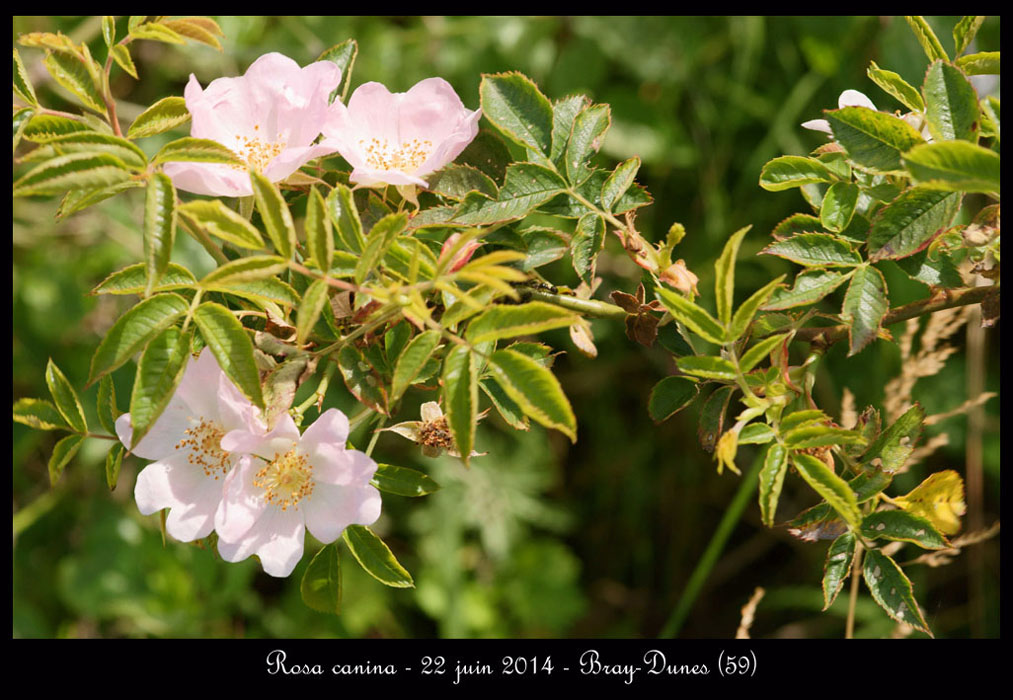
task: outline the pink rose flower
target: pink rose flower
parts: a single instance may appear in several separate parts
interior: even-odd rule
[[[208,536],[213,531],[215,514],[221,500],[226,478],[240,457],[222,448],[221,441],[227,432],[239,429],[262,434],[267,432],[255,406],[245,398],[226,376],[209,350],[205,349],[197,359],[190,361],[168,406],[132,451],[141,458],[156,460],[141,471],[137,478],[134,491],[135,499],[141,514],[149,515],[166,508],[170,509],[165,530],[176,540],[187,542]],[[129,448],[132,437],[131,417],[128,412],[117,419],[115,427],[121,442]]]
[[[215,517],[219,552],[225,561],[238,562],[254,554],[259,556],[265,572],[276,577],[288,577],[302,556],[305,528],[323,543],[334,542],[349,524],[373,524],[380,515],[381,501],[379,491],[369,483],[378,465],[361,451],[345,449],[349,428],[347,416],[335,409],[328,409],[301,436],[289,413],[283,414],[274,429],[266,435],[241,429],[228,433],[222,441],[223,448],[245,454],[240,463],[226,480],[224,496]]]
[[[481,110],[469,111],[448,82],[440,78],[430,78],[421,81],[405,93],[390,93],[384,85],[376,82],[366,83],[355,90],[346,106],[337,101],[332,104],[329,118],[324,128],[324,144],[332,146],[354,167],[349,180],[367,186],[387,184],[429,186],[423,178],[452,162],[477,135]]]
[[[177,188],[199,194],[215,196],[247,196],[253,194],[248,171],[256,170],[273,182],[284,180],[309,160],[335,152],[333,147],[312,144],[320,133],[327,116],[329,94],[340,84],[341,70],[329,61],[316,62],[302,68],[293,60],[279,53],[269,53],[257,59],[242,77],[215,79],[204,90],[192,73],[184,93],[186,105],[192,117],[191,136],[216,141],[231,149],[247,164],[246,168],[211,163],[171,162],[162,166]]]

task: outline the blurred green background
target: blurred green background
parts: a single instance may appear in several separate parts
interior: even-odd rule
[[[107,441],[88,440],[55,489],[49,489],[46,462],[59,435],[13,425],[13,636],[18,637],[168,636],[173,637],[650,637],[659,634],[740,482],[734,474],[719,475],[695,436],[699,403],[657,427],[645,413],[650,387],[675,369],[666,351],[632,344],[616,322],[593,322],[600,355],[594,361],[577,353],[564,332],[545,336],[561,350],[555,369],[579,417],[578,444],[537,427],[519,434],[492,415],[479,428],[478,448],[489,453],[467,472],[454,458],[427,459],[410,442],[386,432],[373,455],[380,461],[426,470],[444,487],[438,494],[418,500],[387,496],[377,529],[416,578],[415,590],[385,589],[344,556],[344,612],[335,618],[304,607],[297,584],[317,544],[308,536],[306,557],[289,580],[271,579],[254,560],[228,565],[198,546],[161,541],[157,518],[139,516],[131,495],[139,460],[126,459],[117,489],[110,495],[102,477]],[[613,123],[597,160],[606,168],[635,154],[644,159],[639,178],[656,200],[638,216],[638,228],[655,241],[677,220],[690,232],[676,253],[698,274],[705,300],[712,295],[711,265],[729,233],[749,223],[755,227],[742,246],[737,281],[740,298],[790,267],[783,260],[757,255],[778,220],[807,208],[797,191],[766,193],[757,186],[761,165],[780,154],[805,154],[825,141],[822,135],[799,128],[850,87],[865,91],[882,110],[901,107],[864,76],[870,59],[919,85],[928,61],[902,18],[418,17],[221,17],[225,50],[141,41],[132,47],[140,83],[114,68],[112,88],[127,123],[152,101],[181,92],[191,71],[203,82],[242,73],[261,53],[279,51],[306,65],[331,45],[352,37],[360,44],[351,87],[373,79],[398,92],[431,75],[449,79],[469,108],[477,108],[480,74],[516,69],[532,77],[553,100],[578,91],[612,106]],[[47,397],[43,371],[50,356],[80,390],[98,340],[132,300],[84,294],[111,272],[141,259],[142,192],[133,191],[65,220],[54,221],[57,200],[18,199],[13,208],[13,397]],[[846,600],[821,614],[820,580],[827,543],[807,544],[761,525],[754,498],[682,627],[683,637],[733,637],[744,605],[757,585],[767,588],[753,627],[754,637],[842,637]],[[948,567],[908,569],[930,625],[939,637],[999,636],[999,544],[991,539],[974,562],[965,553]],[[861,406],[881,403],[884,384],[900,370],[896,343],[879,342],[849,360],[843,346],[832,348],[818,376],[817,398],[836,416],[842,389],[849,386]],[[890,493],[904,493],[932,471],[964,468],[967,418],[960,415],[928,428],[928,434],[949,433],[949,444],[896,482]],[[955,407],[966,398],[967,359],[962,348],[938,375],[920,381],[914,392],[930,414]],[[105,59],[99,18],[15,17],[14,34],[62,30]],[[999,402],[988,403],[984,437],[985,524],[999,517]],[[600,259],[601,299],[614,289],[633,292],[640,276],[613,239]],[[76,109],[41,66],[41,51],[20,49],[43,104],[58,109]],[[858,608],[858,636],[888,636],[895,626],[865,593]],[[815,494],[794,477],[788,479],[778,515],[783,519],[816,502]],[[189,238],[179,238],[173,258],[199,273],[214,264]],[[985,388],[999,391],[998,329],[986,331]],[[893,305],[926,295],[925,288],[887,269]],[[999,50],[999,18],[990,18],[977,36],[978,50]],[[577,284],[567,260],[542,269],[555,284]],[[955,17],[930,17],[930,22],[949,51]],[[114,374],[121,408],[127,407],[133,366]],[[400,420],[415,419],[414,406],[432,397],[410,394]],[[351,398],[338,386],[327,404],[351,409]],[[83,392],[90,424],[96,424],[93,387]],[[739,466],[747,468],[757,452],[747,445],[739,451]],[[153,153],[158,137],[141,142]]]

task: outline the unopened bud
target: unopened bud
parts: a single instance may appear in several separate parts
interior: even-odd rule
[[[471,258],[476,249],[482,245],[482,241],[473,240],[462,247],[455,255],[450,267],[450,272],[455,272],[465,265]],[[453,233],[444,243],[441,250],[440,259],[444,259],[460,238],[461,233]]]
[[[660,280],[669,284],[675,288],[685,293],[689,293],[698,294],[696,286],[698,281],[698,277],[688,269],[683,260],[679,260],[668,267],[659,276]]]

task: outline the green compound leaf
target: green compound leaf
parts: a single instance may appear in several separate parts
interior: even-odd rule
[[[163,146],[152,160],[152,164],[160,164],[168,162],[194,162],[215,163],[237,166],[245,169],[246,165],[234,152],[216,141],[189,137],[185,137],[173,141]]]
[[[774,159],[765,164],[761,172],[759,183],[762,188],[769,191],[779,191],[803,186],[807,184],[828,183],[835,181],[832,174],[822,162],[814,158],[798,156],[783,156]]]
[[[219,200],[195,200],[181,205],[178,210],[199,227],[211,234],[241,248],[259,250],[264,249],[264,242],[258,230],[244,217],[229,208]]]
[[[499,190],[494,180],[480,170],[470,165],[451,164],[432,175],[428,176],[428,190],[453,200],[460,201],[471,191],[479,192],[493,199],[497,199]]]
[[[255,405],[263,409],[265,406],[259,378],[259,373],[254,357],[253,344],[247,331],[227,308],[216,303],[208,302],[200,305],[194,314],[194,320],[198,327],[205,343],[211,350],[225,374]]]
[[[95,79],[88,66],[80,56],[67,52],[57,51],[48,53],[44,61],[45,66],[56,82],[78,97],[83,105],[101,114],[105,113],[104,101]]]
[[[330,95],[329,102],[333,102],[336,98],[340,98],[343,103],[351,82],[351,76],[358,51],[358,46],[356,40],[348,39],[326,50],[318,57],[317,61],[329,61],[337,65],[341,72],[341,82]]]
[[[108,134],[85,131],[78,131],[47,139],[47,144],[34,150],[22,158],[22,162],[33,162],[78,152],[97,153],[106,153],[119,159],[128,169],[143,170],[148,165],[144,152],[130,141]]]
[[[924,549],[935,550],[947,548],[951,545],[929,520],[902,510],[873,512],[863,519],[862,526],[862,534],[869,539],[883,538],[896,541],[904,541],[916,544]]]
[[[186,107],[184,98],[172,96],[159,100],[142,112],[129,127],[127,136],[132,139],[143,138],[163,133],[175,127],[180,126],[190,120],[190,115]]]
[[[478,360],[467,347],[455,346],[445,357],[443,372],[443,393],[447,422],[462,460],[467,466],[474,446],[478,409]]]
[[[393,377],[391,393],[391,401],[396,402],[420,374],[440,342],[441,335],[439,331],[429,330],[421,333],[411,340],[397,358]]]
[[[833,603],[851,571],[854,558],[856,541],[854,533],[848,532],[839,536],[831,545],[827,553],[822,584],[825,604],[823,608],[824,612]]]
[[[257,208],[260,213],[267,232],[278,254],[287,259],[291,259],[297,243],[295,230],[290,210],[277,187],[261,174],[251,171],[250,176]]]
[[[782,345],[786,339],[786,335],[781,334],[769,337],[762,340],[757,343],[741,356],[739,363],[741,371],[745,373],[751,370],[762,361],[776,348]]]
[[[970,82],[961,70],[947,63],[937,61],[931,65],[926,75],[922,89],[926,105],[926,115],[930,132],[935,140],[950,140],[959,139],[976,142],[980,126],[980,115],[977,94]]]
[[[907,190],[891,203],[882,208],[872,223],[867,240],[870,261],[902,258],[915,254],[928,246],[937,235],[950,226],[960,207],[961,194],[927,187],[915,187]]]
[[[914,450],[914,445],[920,436],[925,416],[924,409],[917,402],[879,435],[862,456],[862,462],[880,468],[884,473],[893,474],[900,469]]]
[[[227,263],[214,270],[199,282],[202,288],[219,287],[228,287],[235,283],[255,281],[272,277],[286,269],[288,264],[282,257],[271,255],[243,257]]]
[[[783,445],[776,443],[770,445],[765,454],[764,461],[759,477],[759,503],[761,511],[761,518],[766,527],[773,527],[778,503],[788,465],[788,451]]]
[[[721,254],[715,263],[715,293],[718,318],[722,325],[727,329],[731,321],[734,289],[735,265],[738,251],[743,237],[750,230],[751,226],[746,226],[732,234],[726,243]]]
[[[20,143],[29,122],[35,111],[30,108],[23,108],[15,111],[12,116],[12,149],[15,151]]]
[[[824,112],[832,128],[835,138],[847,151],[850,158],[858,165],[872,170],[889,172],[899,170],[901,166],[900,158],[902,153],[924,142],[919,133],[905,121],[897,117],[862,107],[846,107],[838,110],[828,110]]]
[[[14,196],[42,195],[61,194],[71,189],[94,188],[110,186],[130,180],[132,176],[125,163],[114,156],[105,153],[77,152],[53,158],[39,165],[14,183]]]
[[[648,403],[648,412],[654,422],[659,424],[686,407],[696,398],[699,390],[698,383],[684,377],[671,376],[663,379],[654,386],[651,392]]]
[[[513,72],[490,75],[483,74],[479,90],[483,115],[508,138],[518,144],[545,154],[550,152],[553,128],[553,110],[550,102],[530,79],[519,73]]]
[[[784,433],[785,445],[791,449],[802,449],[843,444],[864,446],[867,440],[859,433],[855,431],[818,424],[802,426]]]
[[[358,284],[362,284],[379,263],[390,246],[407,225],[407,215],[403,214],[390,214],[382,218],[373,225],[365,241],[365,245],[355,270],[355,279]]]
[[[66,421],[76,432],[87,433],[87,424],[82,406],[75,390],[59,368],[50,359],[47,364],[45,376],[48,387],[57,409]]]
[[[48,463],[48,470],[51,486],[55,486],[62,474],[66,466],[76,454],[84,440],[84,436],[80,435],[70,435],[60,440],[55,446],[52,454]]]
[[[155,22],[140,24],[133,27],[128,27],[129,34],[136,39],[143,39],[175,44],[185,44],[185,39],[182,35],[162,24]]]
[[[782,433],[805,426],[820,423],[825,424],[830,420],[823,411],[816,409],[804,409],[806,410],[795,411],[783,417],[780,422],[780,429]]]
[[[956,55],[959,56],[970,45],[982,24],[986,18],[985,16],[964,16],[955,26],[953,30],[953,35]]]
[[[135,447],[150,430],[164,410],[175,392],[189,357],[190,333],[181,333],[176,327],[169,327],[147,345],[138,363],[130,404],[130,420],[132,428],[131,449]]]
[[[849,277],[836,271],[819,269],[805,271],[797,275],[792,289],[775,290],[766,304],[761,308],[765,311],[783,310],[813,304],[827,296],[843,283]]]
[[[910,110],[917,112],[923,112],[925,108],[922,96],[916,88],[908,83],[897,73],[880,68],[873,60],[867,70],[868,77],[886,92],[895,98]]]
[[[573,128],[574,121],[578,115],[591,104],[590,100],[587,96],[578,94],[565,97],[556,101],[553,105],[551,147],[549,157],[558,170],[565,172],[565,164],[563,159]]]
[[[305,292],[297,314],[296,327],[297,331],[296,340],[297,344],[303,345],[319,319],[325,307],[329,302],[329,291],[330,287],[323,279],[317,279],[312,282]]]
[[[550,370],[529,356],[511,349],[495,351],[489,358],[489,368],[496,381],[513,401],[519,405],[526,415],[548,428],[555,428],[569,437],[572,442],[576,441],[577,423],[570,404],[557,380]]]
[[[858,186],[849,182],[838,182],[829,187],[822,201],[820,212],[820,220],[823,227],[832,232],[838,233],[846,229],[851,222],[858,202],[860,191]]]
[[[480,225],[491,224],[525,217],[532,211],[566,189],[566,182],[555,172],[535,163],[512,163],[507,167],[504,186],[500,190],[498,199],[494,200],[478,192],[468,193],[451,219],[454,224]]]
[[[326,200],[328,214],[337,230],[339,240],[342,244],[344,250],[355,254],[360,254],[365,244],[362,226],[358,211],[354,202],[352,192],[345,186],[338,184],[329,194]]]
[[[493,340],[533,334],[552,329],[567,327],[573,323],[577,317],[574,313],[553,305],[542,302],[535,301],[517,305],[495,305],[483,312],[469,324],[465,337],[473,344],[477,344]]]
[[[930,61],[940,60],[948,62],[949,58],[936,35],[924,18],[920,16],[906,16],[905,18]]]
[[[990,193],[1000,193],[1000,157],[998,153],[974,144],[961,141],[942,141],[915,147],[904,155],[903,164],[919,184],[931,188],[952,191]]]
[[[737,340],[745,334],[757,311],[767,300],[784,279],[786,275],[782,274],[754,293],[744,302],[736,310],[730,322],[726,342],[731,342]]]
[[[774,440],[776,436],[773,430],[766,424],[757,422],[745,426],[740,432],[737,441],[739,445],[748,444],[766,444]]]
[[[209,18],[199,17],[187,17],[179,19],[160,21],[160,25],[169,29],[187,38],[212,47],[222,52],[222,47],[217,37],[224,36],[218,24]]]
[[[883,318],[889,309],[886,283],[881,272],[875,267],[864,265],[855,270],[844,298],[841,317],[849,326],[849,356],[854,355],[875,339],[879,332]]]
[[[863,576],[874,599],[887,613],[895,621],[906,623],[927,634],[933,636],[913,595],[913,589],[910,581],[893,559],[877,550],[868,550],[865,555],[863,570]]]
[[[23,101],[32,106],[38,106],[37,98],[32,85],[20,57],[19,53],[16,48],[13,51],[13,91]]]
[[[862,261],[861,256],[845,241],[829,234],[815,233],[802,233],[780,241],[775,242],[763,249],[760,253],[778,256],[808,267],[850,267],[860,265]]]
[[[662,303],[677,321],[683,324],[693,332],[708,341],[719,345],[724,342],[725,330],[720,323],[701,307],[690,301],[678,293],[659,286],[655,291]]]
[[[68,134],[82,132],[90,132],[94,130],[82,121],[54,115],[42,114],[36,114],[31,116],[25,128],[23,135],[26,140],[38,143],[45,143],[57,137],[64,136]]]
[[[135,79],[138,79],[138,74],[128,49],[125,45],[116,44],[110,50],[110,54],[117,65]]]
[[[614,206],[632,186],[641,165],[641,160],[637,155],[618,165],[605,181],[601,191],[601,206],[611,212]]]
[[[602,140],[611,123],[611,115],[609,106],[605,104],[599,104],[588,107],[580,112],[574,120],[565,155],[565,166],[567,178],[571,183],[576,184],[585,180],[590,173],[587,163],[588,158],[599,149]]]
[[[107,454],[105,461],[105,471],[106,481],[110,491],[115,490],[122,464],[122,460],[125,453],[125,447],[120,444],[114,444]]]
[[[846,482],[834,473],[822,460],[807,454],[795,453],[792,457],[792,463],[803,478],[852,528],[856,529],[860,527],[862,517],[854,494]]]
[[[605,220],[598,214],[589,214],[580,218],[571,239],[570,248],[573,266],[581,280],[589,285],[596,274],[596,260],[604,245],[606,232]]]
[[[122,414],[118,409],[114,384],[111,375],[107,375],[101,378],[98,390],[97,401],[97,412],[100,424],[109,434],[116,435],[115,421]]]
[[[376,374],[359,349],[351,345],[344,345],[338,355],[338,365],[346,386],[356,399],[382,414],[388,415],[387,396],[379,382]]]
[[[421,497],[435,492],[440,489],[440,485],[426,474],[416,470],[384,464],[379,464],[371,483],[382,492],[409,497]]]
[[[53,403],[45,400],[26,398],[17,400],[13,407],[13,420],[38,430],[64,430],[69,431],[73,430]]]
[[[300,590],[303,601],[310,608],[319,612],[333,614],[340,614],[342,589],[340,566],[340,557],[337,543],[332,543],[325,546],[316,553],[303,575],[300,585]]]
[[[677,365],[681,371],[687,374],[704,378],[726,381],[734,381],[736,377],[735,366],[730,362],[722,358],[709,356],[685,356],[676,359]]]
[[[145,186],[144,182],[136,180],[129,180],[111,186],[92,189],[77,189],[67,192],[57,209],[56,218],[59,219],[99,203],[124,191]]]
[[[343,539],[354,557],[367,573],[385,585],[397,588],[407,588],[414,587],[413,579],[397,560],[387,545],[370,528],[360,525],[350,525],[343,531]]]
[[[956,66],[960,69],[967,75],[1000,75],[1000,52],[981,52],[960,57],[956,61]]]
[[[143,241],[146,275],[145,297],[149,296],[167,269],[172,251],[177,221],[176,200],[176,191],[171,179],[163,173],[157,172],[152,175],[148,183],[144,219]]]

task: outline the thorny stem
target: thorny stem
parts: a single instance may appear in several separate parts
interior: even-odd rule
[[[522,294],[530,299],[548,303],[587,315],[602,318],[624,319],[628,313],[617,305],[591,299],[587,300],[572,296],[562,295],[535,290],[521,290]]]
[[[860,574],[864,549],[863,545],[861,541],[856,541],[856,548],[852,564],[852,577],[849,598],[849,603],[846,624],[845,639],[853,639],[855,614],[858,597]]]
[[[946,290],[928,298],[895,308],[886,314],[881,325],[885,327],[918,316],[956,307],[980,303],[997,286],[984,286],[952,290]],[[835,326],[803,328],[796,331],[796,339],[825,346],[829,346],[848,337],[849,326],[844,323]]]
[[[316,279],[321,279],[329,285],[346,291],[363,292],[367,291],[354,284],[329,277],[325,274],[317,272],[293,261],[288,261],[288,267],[293,270],[308,277]]]

